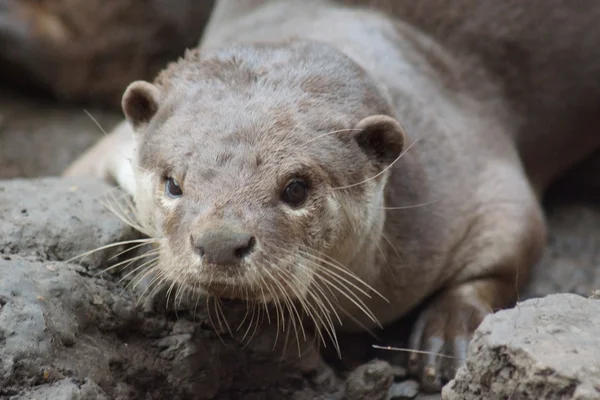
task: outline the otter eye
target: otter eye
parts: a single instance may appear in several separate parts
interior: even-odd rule
[[[183,192],[181,188],[175,179],[171,177],[167,177],[166,180],[165,185],[165,189],[168,196],[173,198],[177,198],[183,195]]]
[[[286,203],[292,206],[297,207],[301,205],[306,199],[308,195],[308,185],[304,181],[300,180],[292,180],[284,189],[282,195],[282,200]]]

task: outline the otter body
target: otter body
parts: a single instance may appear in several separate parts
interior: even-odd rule
[[[545,112],[537,97],[514,97],[519,78],[490,69],[481,53],[469,53],[465,30],[460,25],[443,38],[431,23],[423,20],[422,9],[404,2],[359,1],[364,7],[349,6],[353,2],[299,1],[222,1],[218,1],[200,46],[164,70],[153,83],[136,81],[127,88],[122,103],[128,121],[71,167],[67,175],[92,174],[115,180],[133,194],[143,220],[161,239],[160,274],[202,293],[271,303],[293,297],[317,324],[353,331],[376,328],[396,320],[428,299],[410,337],[413,348],[455,357],[413,356],[411,369],[426,389],[437,391],[463,361],[471,334],[488,312],[512,305],[545,244],[545,223],[539,200],[548,184],[568,167],[600,147],[600,137],[592,128],[570,132],[559,124],[529,130]],[[572,108],[548,98],[547,111],[561,109],[568,120],[592,106],[574,98]],[[544,21],[535,8],[511,2],[513,9]],[[444,17],[443,8],[430,11],[442,21],[459,18],[453,12]],[[530,49],[532,62],[551,51]],[[575,89],[584,90],[584,82],[571,82]],[[553,33],[567,42],[568,32]],[[531,150],[539,141],[543,155]],[[548,77],[561,69],[548,67]],[[548,97],[561,90],[548,87]],[[526,25],[511,29],[527,33]]]

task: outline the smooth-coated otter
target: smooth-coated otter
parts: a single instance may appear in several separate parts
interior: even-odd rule
[[[452,357],[414,354],[411,367],[427,390],[438,390],[462,362],[470,336],[486,314],[514,303],[544,245],[546,227],[539,200],[550,181],[600,146],[597,111],[600,89],[589,83],[600,74],[600,57],[594,57],[600,33],[588,32],[589,43],[577,42],[579,29],[595,27],[600,6],[583,9],[562,1],[505,2],[443,1],[404,2],[370,1],[221,1],[217,3],[201,45],[162,71],[154,82],[132,82],[121,101],[127,121],[70,167],[66,175],[92,174],[114,179],[134,195],[140,217],[161,238],[159,273],[192,289],[212,294],[274,302],[292,299],[318,322],[349,330],[370,329],[393,321],[433,296],[413,328],[411,347]],[[579,69],[558,56],[578,57]],[[480,46],[479,34],[488,34],[485,46]],[[537,41],[533,31],[547,34]]]

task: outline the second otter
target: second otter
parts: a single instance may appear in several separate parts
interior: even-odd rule
[[[103,142],[112,152],[92,150],[66,173],[88,174],[88,168],[100,166],[97,174],[114,177],[133,193],[143,221],[161,240],[159,269],[164,276],[202,293],[269,302],[293,300],[323,326],[335,321],[336,329],[370,329],[393,321],[435,294],[416,324],[410,341],[413,348],[455,357],[418,356],[413,367],[426,389],[436,390],[451,377],[463,358],[472,332],[487,313],[512,304],[526,279],[530,266],[538,259],[545,240],[545,224],[538,197],[558,172],[556,165],[566,166],[600,146],[598,134],[578,133],[579,143],[588,143],[549,163],[527,150],[532,138],[523,139],[521,116],[515,112],[501,81],[486,68],[440,44],[413,26],[369,8],[354,8],[332,2],[237,2],[219,1],[200,47],[165,69],[154,82],[133,82],[123,96],[123,109],[135,133],[131,138],[126,124]],[[544,144],[562,145],[565,131],[547,131]],[[560,153],[553,146],[547,152]]]

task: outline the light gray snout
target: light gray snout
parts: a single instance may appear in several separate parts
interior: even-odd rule
[[[251,253],[254,249],[256,240],[251,234],[235,232],[223,228],[219,228],[193,234],[190,237],[191,244],[195,250],[207,263],[219,265],[230,265],[239,263],[245,257]]]

